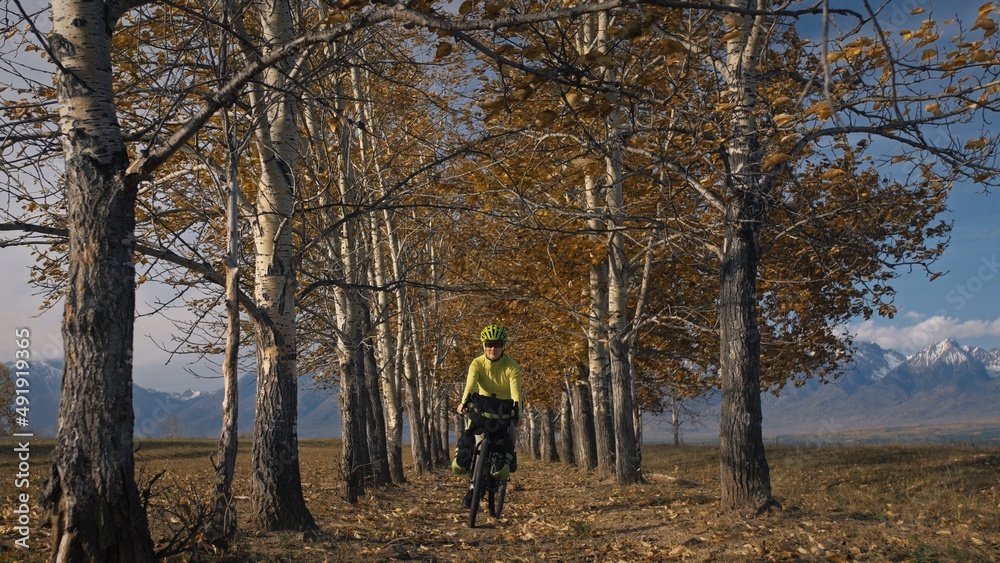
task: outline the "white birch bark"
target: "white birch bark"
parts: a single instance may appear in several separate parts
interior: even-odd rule
[[[254,239],[256,251],[254,297],[258,309],[266,315],[268,321],[256,323],[258,364],[256,408],[250,489],[252,522],[255,527],[265,530],[290,529],[313,530],[316,525],[304,502],[301,487],[297,437],[297,384],[295,304],[296,277],[293,259],[292,217],[294,208],[295,175],[298,158],[298,136],[294,87],[288,79],[291,64],[285,63],[270,67],[263,72],[262,80],[268,89],[254,95],[254,105],[260,116],[255,134],[261,170],[256,205],[257,218]],[[287,0],[268,0],[259,5],[262,30],[269,46],[277,45],[293,37],[293,21]]]
[[[616,97],[607,96],[612,104],[610,115],[606,118],[606,130],[604,136],[606,144],[605,175],[608,188],[606,196],[608,221],[608,353],[612,397],[616,455],[615,460],[616,479],[620,484],[627,484],[640,481],[639,466],[639,445],[636,440],[634,417],[635,409],[629,346],[629,323],[627,317],[628,276],[629,260],[626,253],[622,217],[624,209],[622,158],[621,114]],[[596,49],[606,54],[608,17],[607,13],[597,15]],[[603,84],[612,85],[619,83],[615,68],[602,68]]]
[[[385,210],[381,217],[377,214],[371,215],[371,227],[369,232],[373,249],[371,275],[373,285],[377,288],[374,301],[375,357],[378,363],[386,429],[385,444],[390,475],[393,482],[400,483],[405,481],[402,456],[403,438],[402,412],[400,394],[400,371],[397,366],[391,319],[393,312],[389,291],[385,290],[389,274],[384,251],[392,242],[392,234],[395,229],[390,210]],[[367,127],[360,132],[359,146],[362,160],[370,163],[379,197],[385,199],[386,193],[381,166],[382,157],[377,143],[371,141],[372,130],[378,126],[367,83],[363,78],[361,71],[356,67],[351,70],[357,112]],[[383,230],[389,233],[390,240],[386,242]]]

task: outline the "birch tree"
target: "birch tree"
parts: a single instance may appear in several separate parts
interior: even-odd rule
[[[123,6],[106,7],[103,2],[53,1],[52,55],[57,65],[59,115],[64,154],[69,245],[63,331],[66,355],[59,415],[60,423],[52,458],[52,473],[44,492],[45,504],[51,513],[54,560],[152,561],[152,543],[134,479],[132,386],[131,382],[134,300],[132,245],[135,220],[134,204],[140,178],[126,172],[129,161],[114,105],[110,34]]]
[[[266,314],[266,321],[256,325],[257,366],[256,409],[252,458],[251,519],[259,529],[315,529],[315,524],[303,498],[298,460],[297,415],[296,320],[295,302],[296,280],[292,226],[298,155],[298,127],[295,89],[289,79],[296,69],[287,58],[264,70],[262,81],[267,88],[254,93],[254,109],[259,112],[255,134],[261,172],[256,201],[257,216],[254,235],[256,250],[254,297],[259,309]],[[295,38],[295,29],[289,4],[284,0],[263,3],[259,8],[265,51]]]

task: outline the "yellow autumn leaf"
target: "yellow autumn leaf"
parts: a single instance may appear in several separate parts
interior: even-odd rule
[[[909,13],[912,15],[917,15],[921,14],[925,12],[925,8],[921,8],[917,7],[919,8],[915,8]]]
[[[349,21],[349,15],[343,12],[336,12],[326,17],[326,23],[329,25],[335,25],[343,23]]]
[[[787,96],[781,96],[772,101],[772,106],[777,109],[783,108],[789,106],[793,104],[794,100]]]
[[[984,37],[989,37],[995,33],[997,29],[997,24],[990,17],[982,16],[976,20],[975,25],[971,28],[972,30],[981,29],[984,31]]]
[[[984,63],[996,60],[995,53],[991,54],[981,49],[977,49],[972,55],[972,61],[976,63]]]
[[[837,168],[832,168],[822,173],[822,179],[830,181],[835,180],[847,174],[843,169]]]
[[[776,154],[772,154],[763,159],[761,165],[761,170],[768,170],[776,166],[785,162],[790,159],[790,155],[783,153],[778,153]]]
[[[782,113],[777,115],[773,118],[775,123],[778,127],[782,127],[795,119],[794,115],[786,113]]]
[[[435,60],[438,60],[449,55],[453,51],[453,46],[451,42],[443,41],[438,44],[435,54]]]
[[[565,97],[567,104],[571,107],[577,106],[580,101],[582,96],[579,92],[575,91],[571,91],[566,94]]]
[[[825,120],[832,116],[833,112],[829,104],[825,101],[821,101],[816,103],[807,110],[805,114],[814,114],[821,120]]]
[[[721,41],[726,42],[730,40],[737,39],[742,35],[742,31],[739,29],[735,29],[728,32],[722,36]]]
[[[526,86],[522,86],[515,89],[509,96],[511,99],[520,101],[525,100],[530,97],[533,91],[530,87]]]
[[[657,45],[659,53],[666,55],[684,52],[685,48],[684,44],[674,39],[666,38],[659,41]]]
[[[988,144],[989,140],[985,137],[975,139],[971,139],[965,144],[965,149],[970,150],[977,150],[983,148]]]
[[[534,60],[540,57],[544,51],[542,47],[537,45],[530,45],[522,50],[522,57],[529,59]]]
[[[922,61],[927,62],[937,57],[937,53],[936,49],[927,49],[923,51],[921,58]]]
[[[536,117],[534,121],[535,126],[541,128],[549,126],[558,116],[557,112],[551,109],[547,109],[540,112]]]
[[[469,13],[473,10],[474,6],[473,0],[465,0],[459,8],[459,14],[464,15]]]
[[[936,116],[940,116],[941,112],[939,107],[939,103],[931,102],[926,104],[924,109],[926,112]]]

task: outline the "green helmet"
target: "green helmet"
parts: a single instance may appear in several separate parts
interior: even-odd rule
[[[506,329],[499,325],[492,324],[483,328],[480,335],[481,342],[492,341],[500,341],[506,343],[508,340],[508,335]]]

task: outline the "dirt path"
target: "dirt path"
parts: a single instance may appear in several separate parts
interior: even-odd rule
[[[719,522],[716,500],[703,484],[660,474],[650,475],[648,484],[622,488],[578,469],[527,460],[513,476],[502,518],[492,519],[484,505],[477,529],[467,527],[468,512],[460,503],[467,482],[445,471],[412,478],[407,484],[375,492],[353,507],[335,501],[320,507],[314,500],[310,505],[325,534],[319,542],[303,545],[297,553],[294,547],[301,539],[286,533],[244,538],[238,550],[247,560],[272,557],[276,560],[315,561],[390,561],[397,560],[456,561],[636,561],[746,559],[763,551],[748,540],[733,550],[714,529],[693,522]]]
[[[495,522],[483,508],[479,527],[470,529],[460,500],[467,482],[445,470],[422,476],[411,476],[408,483],[373,492],[354,506],[343,503],[332,488],[319,486],[336,481],[306,465],[303,472],[314,480],[304,484],[309,505],[324,534],[318,542],[303,543],[301,534],[243,535],[230,560],[249,561],[626,561],[1000,561],[1000,455],[973,449],[910,450],[890,447],[870,450],[772,449],[772,485],[783,508],[751,520],[719,512],[717,452],[709,448],[648,450],[646,483],[624,488],[574,468],[521,459],[521,469],[513,476],[502,518]]]

